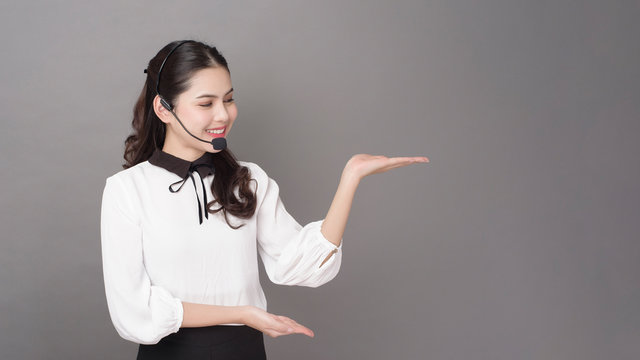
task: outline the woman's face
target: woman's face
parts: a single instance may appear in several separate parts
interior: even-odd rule
[[[204,140],[210,141],[215,137],[227,137],[232,126],[237,116],[237,108],[233,98],[233,91],[230,76],[224,66],[199,70],[192,76],[188,90],[179,95],[175,102],[174,111],[187,129],[194,135]],[[163,150],[175,156],[191,161],[196,159],[206,152],[218,152],[222,150],[214,150],[212,145],[193,138],[185,131],[171,113],[161,108],[161,120],[166,123],[167,130]]]

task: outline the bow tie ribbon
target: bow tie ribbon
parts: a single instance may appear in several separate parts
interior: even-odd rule
[[[208,202],[207,197],[207,192],[204,183],[202,174],[204,173],[207,174],[206,170],[201,172],[197,169],[202,168],[208,168],[208,174],[215,173],[215,169],[212,165],[204,163],[199,164],[191,164],[188,170],[188,174],[184,176],[184,178],[168,186],[171,193],[175,193],[180,191],[189,178],[191,178],[194,188],[198,205],[199,224],[202,224],[203,220],[203,214],[204,212],[204,217],[208,219],[208,211],[206,210],[206,206]],[[201,203],[198,193],[195,179],[193,173],[197,171],[198,172],[202,187],[204,204]],[[179,185],[176,190],[175,186]]]

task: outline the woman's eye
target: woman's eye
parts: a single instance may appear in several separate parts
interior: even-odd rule
[[[212,106],[212,104],[210,101],[209,103],[203,104],[199,104],[199,106],[204,107],[208,107]],[[236,100],[232,98],[229,99],[223,101],[226,103],[232,103]]]

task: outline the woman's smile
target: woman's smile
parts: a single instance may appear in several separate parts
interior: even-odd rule
[[[205,131],[207,134],[208,135],[214,137],[212,138],[224,137],[225,135],[226,130],[226,126],[224,126],[222,127],[210,129],[205,130]]]

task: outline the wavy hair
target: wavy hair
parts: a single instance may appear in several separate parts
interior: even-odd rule
[[[156,85],[159,69],[166,56],[180,41],[174,41],[162,48],[149,62],[146,70],[147,78],[133,110],[132,133],[125,139],[124,163],[122,167],[126,169],[149,159],[156,148],[163,149],[167,126],[157,117],[151,106],[156,95]],[[249,185],[252,180],[248,167],[240,166],[230,150],[226,149],[212,155],[215,175],[210,189],[216,198],[206,205],[207,211],[212,214],[222,211],[226,222],[232,229],[237,229],[244,225],[233,226],[229,221],[228,214],[245,219],[252,217],[256,209],[256,197]],[[207,68],[223,66],[230,75],[227,61],[216,48],[197,41],[190,40],[177,48],[166,61],[163,67],[158,91],[166,101],[173,105],[179,95],[189,89],[191,77],[198,71]],[[216,203],[220,206],[214,210],[213,207]],[[238,188],[238,197],[233,191]]]

